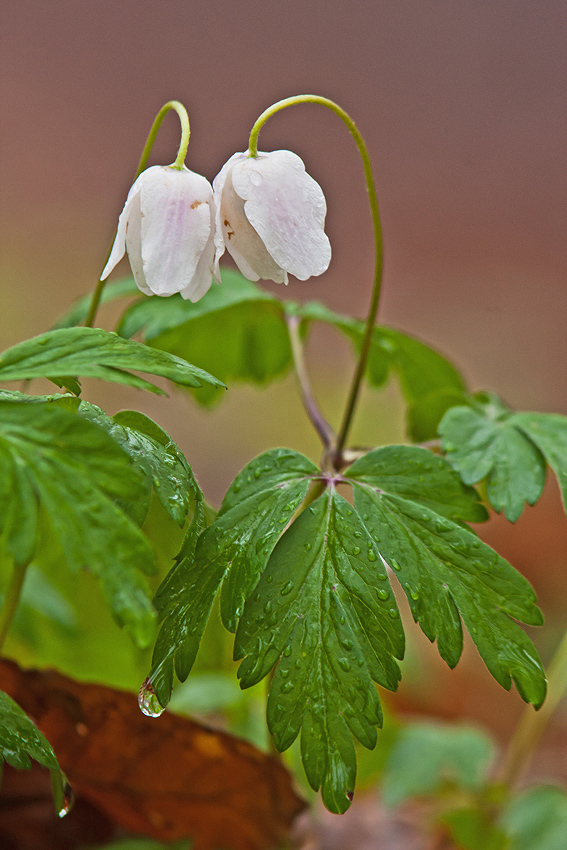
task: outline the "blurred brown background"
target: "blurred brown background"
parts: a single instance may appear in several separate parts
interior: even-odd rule
[[[358,0],[352,2],[225,0],[90,0],[1,0],[1,235],[0,347],[47,329],[72,299],[94,287],[145,138],[157,109],[172,97],[185,102],[193,129],[187,165],[212,179],[231,153],[245,149],[253,119],[273,101],[295,93],[315,92],[335,99],[354,117],[370,148],[381,203],[386,249],[385,289],[380,318],[437,346],[463,368],[473,387],[497,390],[514,407],[567,413],[566,337],[567,291],[567,105],[566,86],[567,4],[558,0],[491,2],[484,0]],[[289,285],[290,298],[321,298],[333,309],[365,313],[373,264],[371,230],[360,163],[347,131],[332,114],[316,106],[301,106],[274,117],[259,137],[261,149],[288,147],[300,154],[327,194],[333,262],[324,279]],[[140,405],[179,440],[211,498],[218,502],[233,475],[254,453],[280,442],[318,456],[317,442],[307,428],[290,378],[261,395],[253,389],[233,389],[218,411],[206,414],[178,394],[167,400],[88,385],[89,398],[113,409]],[[528,512],[512,535],[504,521],[493,524],[491,541],[534,581],[551,620],[567,607],[565,524],[553,485],[542,508]],[[347,349],[320,333],[312,350],[321,360],[311,368],[330,417],[336,420],[344,391],[333,379],[351,374]],[[392,390],[383,395],[369,394],[356,426],[355,440],[401,439],[400,403]],[[163,125],[152,162],[173,161],[179,129],[173,114]]]

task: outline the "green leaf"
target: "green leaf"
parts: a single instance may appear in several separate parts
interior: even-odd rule
[[[6,549],[18,564],[29,563],[39,543],[39,512],[43,510],[48,520],[48,534],[53,534],[60,543],[67,564],[73,572],[86,566],[99,577],[113,613],[119,623],[126,625],[139,643],[147,642],[151,636],[155,612],[150,603],[147,583],[139,571],[150,573],[155,569],[153,553],[144,535],[117,505],[115,501],[134,501],[144,490],[144,483],[125,453],[101,428],[57,406],[12,401],[0,403],[0,530]]]
[[[75,380],[67,377],[78,375],[124,384],[164,394],[163,390],[129,371],[134,370],[166,378],[180,386],[200,387],[206,384],[222,388],[222,382],[200,369],[164,351],[157,351],[135,341],[123,339],[115,334],[96,328],[69,328],[50,331],[7,349],[0,357],[0,381],[26,380],[43,377],[68,387],[74,392],[78,389]]]
[[[449,460],[467,484],[474,484],[486,478],[488,500],[497,512],[503,511],[507,519],[514,522],[520,517],[526,502],[533,506],[540,496],[545,482],[546,468],[544,455],[530,434],[530,414],[522,414],[527,418],[522,428],[522,415],[513,414],[493,399],[488,404],[480,405],[478,410],[467,407],[455,407],[447,412],[439,426],[439,433],[442,438],[442,446]],[[565,470],[567,474],[567,439],[565,439]],[[566,422],[563,417],[554,417]]]
[[[92,292],[82,297],[75,302],[65,314],[59,318],[54,326],[54,329],[67,328],[74,327],[82,324],[86,320],[92,300]],[[103,290],[100,302],[100,306],[121,298],[140,295],[140,291],[136,285],[133,277],[129,277],[111,282],[107,281]]]
[[[166,511],[179,526],[183,527],[192,499],[199,489],[190,467],[181,451],[166,433],[157,424],[140,412],[124,410],[109,418],[99,407],[82,401],[78,413],[103,428],[116,443],[123,449],[146,479],[148,487],[146,497],[136,501],[137,510],[134,514],[127,508],[127,512],[141,525],[149,509],[150,490],[153,487],[160,502]]]
[[[495,755],[495,748],[491,739],[477,729],[430,723],[414,723],[402,727],[391,750],[383,779],[382,798],[385,804],[392,806],[416,796],[435,795],[443,791],[447,785],[472,791],[479,790],[487,778],[487,773]]]
[[[454,809],[443,813],[441,820],[450,830],[453,837],[461,850],[512,850],[507,836],[498,826],[494,824],[489,814],[478,808],[463,807],[458,809]]]
[[[408,430],[413,440],[422,441],[435,438],[437,434],[437,426],[445,411],[456,403],[463,404],[468,398],[464,379],[454,365],[436,351],[417,339],[392,328],[377,325],[374,329],[366,374],[367,382],[376,387],[384,386],[393,370],[397,376],[408,405]],[[358,354],[361,347],[365,326],[363,322],[336,314],[314,301],[304,305],[287,305],[286,309],[308,321],[321,321],[332,325],[349,338]]]
[[[221,616],[226,627],[234,632],[244,603],[257,581],[277,540],[306,494],[311,478],[320,471],[304,456],[287,449],[275,449],[258,456],[241,471],[229,489],[215,521],[199,536],[203,524],[202,507],[194,520],[176,564],[158,590],[154,602],[163,622],[156,644],[149,678],[160,703],[165,706],[170,698],[173,681],[173,660],[177,677],[183,682],[192,668],[211,607],[221,582]]]
[[[264,677],[279,658],[268,699],[268,724],[278,751],[290,747],[300,730],[302,759],[309,782],[315,791],[321,786],[324,803],[332,812],[344,812],[350,804],[356,778],[356,760],[352,734],[368,749],[376,745],[376,726],[382,723],[381,707],[373,681],[393,690],[401,677],[395,659],[403,657],[404,637],[395,598],[386,587],[386,572],[374,543],[355,511],[346,500],[331,490],[302,512],[277,544],[252,596],[247,600],[235,640],[235,658],[244,658],[238,672],[242,687],[249,687]]]
[[[564,508],[567,513],[567,417],[556,414],[536,413],[518,413],[513,416],[514,423],[538,448],[549,465],[555,472],[561,489]]]
[[[545,679],[540,660],[532,643],[511,617],[532,625],[542,624],[542,616],[535,603],[535,594],[528,582],[507,562],[459,521],[474,521],[480,509],[475,492],[464,487],[448,462],[418,447],[389,446],[371,452],[355,462],[345,473],[345,478],[354,485],[354,503],[386,563],[395,571],[409,602],[413,617],[432,642],[436,637],[440,655],[453,668],[462,653],[462,618],[491,674],[504,688],[509,689],[513,680],[522,698],[539,706],[545,697]]]
[[[502,819],[502,824],[511,838],[510,850],[564,850],[567,836],[567,795],[564,789],[551,786],[537,786],[518,796],[509,806]]]
[[[0,690],[0,767],[4,761],[16,769],[30,769],[30,757],[51,771],[54,802],[57,812],[61,811],[65,803],[65,798],[68,793],[68,783],[58,764],[56,757],[50,744],[16,702],[5,693]]]
[[[291,367],[291,351],[281,303],[235,271],[222,269],[222,286],[213,286],[199,302],[191,303],[176,295],[166,299],[140,299],[126,310],[116,330],[123,336],[129,337],[141,332],[146,343],[154,348],[169,352],[197,364],[227,383],[246,382],[262,386],[283,375]],[[219,389],[207,388],[194,395],[200,404],[209,404],[219,397]]]

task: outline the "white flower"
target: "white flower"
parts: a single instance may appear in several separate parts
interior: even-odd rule
[[[306,173],[303,161],[293,152],[280,150],[251,157],[246,153],[236,153],[229,159],[213,182],[216,209],[215,258],[215,276],[218,277],[218,261],[227,248],[243,275],[250,280],[270,279],[277,283],[288,283],[288,273],[301,280],[324,273],[330,263],[331,247],[324,230],[326,203],[321,187]]]
[[[191,171],[184,167],[180,170],[171,166],[152,166],[141,173],[131,188],[119,220],[117,233],[109,259],[101,276],[103,281],[127,251],[135,281],[140,290],[148,295],[168,296],[179,292],[183,298],[196,302],[207,292],[212,283],[214,254],[214,208],[212,188],[206,178]]]

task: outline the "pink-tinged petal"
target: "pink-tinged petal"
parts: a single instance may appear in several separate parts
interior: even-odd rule
[[[141,250],[141,196],[138,190],[131,199],[130,214],[126,224],[125,235],[125,243],[133,275],[137,286],[145,295],[153,295],[147,284],[143,268]]]
[[[140,217],[140,206],[139,202],[140,186],[140,177],[132,186],[129,191],[125,205],[119,217],[116,236],[107,262],[101,275],[100,280],[105,280],[124,255],[126,248],[126,233],[129,220],[136,216]]]
[[[322,190],[315,180],[306,173],[302,160],[290,151],[276,151],[269,153],[260,153],[254,158],[247,157],[234,165],[231,172],[232,183],[236,193],[244,202],[244,211],[248,220],[261,239],[275,264],[301,280],[321,274],[327,269],[331,258],[331,246],[323,229],[326,212],[326,203]]]
[[[228,160],[214,179],[212,184],[215,210],[215,229],[214,238],[215,246],[214,275],[216,280],[220,283],[220,273],[219,262],[225,251],[226,247],[225,240],[226,236],[223,231],[226,230],[226,224],[223,229],[223,217],[221,211],[221,200],[227,175],[231,169],[235,162],[246,157],[246,153],[235,153]]]
[[[219,203],[217,207],[220,218],[220,226],[219,230],[223,237],[224,245],[231,255],[243,275],[250,280],[267,279],[273,280],[277,283],[287,282],[287,274],[273,259],[262,240],[246,216],[242,198],[235,192],[232,182],[233,169],[238,167],[238,163],[228,170],[225,176]]]
[[[159,172],[143,183],[141,194],[141,210],[142,220],[141,233],[143,269],[147,284],[154,294],[167,296],[189,288],[200,258],[211,235],[210,205],[212,201],[212,189],[205,178],[186,169],[180,170],[169,167],[160,167]]]
[[[215,245],[212,233],[214,229],[214,211],[212,205],[209,206],[211,225],[211,234],[198,262],[195,272],[189,286],[179,292],[182,298],[196,302],[202,298],[212,285],[215,250]]]

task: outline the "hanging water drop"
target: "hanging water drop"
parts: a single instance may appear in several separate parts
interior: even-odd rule
[[[149,717],[158,717],[163,713],[165,709],[160,703],[156,695],[153,687],[149,678],[146,678],[138,694],[138,702],[141,712]]]
[[[73,806],[75,801],[75,796],[72,787],[66,780],[63,789],[63,795],[61,807],[58,811],[58,815],[61,819],[69,813]]]

